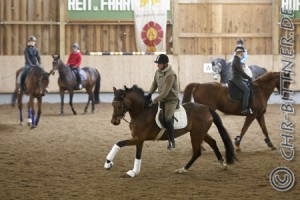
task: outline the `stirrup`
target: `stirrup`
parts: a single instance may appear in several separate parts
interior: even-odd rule
[[[170,149],[175,149],[175,140],[170,141],[169,139],[167,149],[172,150]]]
[[[252,110],[250,109],[246,109],[242,111],[241,114],[244,115],[248,115],[253,114]]]

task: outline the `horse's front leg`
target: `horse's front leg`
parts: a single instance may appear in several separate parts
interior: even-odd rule
[[[18,103],[18,107],[20,116],[20,124],[23,125],[24,125],[23,113],[22,104],[22,99],[23,95],[21,92],[20,94],[16,94],[18,95],[17,99]]]
[[[127,174],[128,175],[132,177],[135,177],[140,172],[141,160],[141,156],[143,144],[143,142],[139,142],[135,140],[131,139],[132,140],[125,140],[121,141],[114,145],[109,153],[106,158],[106,163],[105,161],[104,168],[107,169],[111,169],[113,165],[113,160],[120,148],[126,146],[136,145],[136,158],[134,163],[134,167],[133,169],[128,171]]]
[[[37,126],[41,115],[42,110],[41,106],[42,108],[42,98],[40,95],[38,98],[38,103],[37,101],[38,105],[38,109],[37,116],[35,123],[35,126]]]
[[[88,100],[85,107],[84,112],[84,113],[88,113],[87,112],[89,105],[90,101],[92,101],[92,113],[94,113],[93,110],[94,112],[93,107],[92,93],[92,92],[87,91],[88,93]]]
[[[69,104],[74,115],[77,115],[77,113],[74,108],[73,105],[73,98],[74,92],[73,91],[69,91],[70,98],[69,103]]]
[[[28,105],[29,113],[31,114],[32,128],[33,128],[37,127],[35,125],[35,117],[34,102],[34,98],[31,94],[30,97]]]
[[[250,125],[253,121],[255,118],[256,117],[252,115],[248,115],[245,120],[243,127],[239,136],[236,136],[235,140],[236,150],[237,151],[241,151],[240,144],[242,139],[244,135],[248,129]]]
[[[60,116],[63,116],[64,114],[64,90],[60,89],[61,104]]]
[[[268,147],[272,148],[270,149],[272,150],[276,150],[276,148],[272,143],[269,137],[267,129],[265,122],[264,114],[257,116],[257,118],[256,118],[262,130],[264,135],[265,135],[265,142],[267,143]]]

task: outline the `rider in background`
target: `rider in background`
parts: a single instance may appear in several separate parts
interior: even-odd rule
[[[249,80],[247,81],[252,81],[252,78],[245,73],[242,66],[241,59],[243,56],[243,54],[245,51],[244,47],[238,46],[237,46],[235,50],[236,54],[234,57],[232,64],[232,81],[237,87],[243,91],[242,107],[242,111],[241,114],[244,115],[248,115],[253,113],[249,107],[249,100],[250,90],[246,83],[245,84],[245,79]]]
[[[248,57],[248,55],[247,51],[244,46],[244,41],[242,39],[238,39],[236,42],[236,44],[237,46],[235,47],[243,47],[245,51],[242,56],[241,58],[241,62],[243,66],[243,70],[244,70],[246,74],[252,78],[252,72],[248,67],[246,64],[246,61]],[[232,63],[234,59],[234,57],[236,54],[236,53],[235,51],[230,61]]]
[[[76,77],[77,85],[78,89],[82,89],[80,73],[80,68],[79,68],[81,64],[82,58],[82,56],[80,52],[78,43],[74,43],[72,46],[72,52],[69,56],[67,63],[68,66],[73,70],[74,70]]]
[[[40,55],[38,50],[35,46],[36,41],[36,37],[34,36],[29,36],[27,46],[24,51],[25,60],[25,64],[21,78],[20,83],[20,88],[23,93],[25,90],[25,80],[27,75],[32,67],[39,66],[39,68],[41,64],[41,60]]]
[[[172,69],[171,65],[168,64],[169,60],[168,56],[164,54],[159,54],[154,62],[157,63],[158,70],[156,71],[154,79],[147,98],[151,99],[151,95],[158,89],[159,95],[151,102],[154,104],[160,103],[160,106],[163,112],[163,118],[164,126],[167,130],[168,136],[168,144],[167,148],[170,149],[175,148],[174,132],[173,117],[175,110],[179,103],[179,99],[178,95],[179,93],[179,89],[177,81],[177,76]]]

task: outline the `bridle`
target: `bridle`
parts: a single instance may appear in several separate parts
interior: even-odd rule
[[[122,113],[117,115],[113,115],[113,117],[118,117],[122,118],[125,122],[130,123],[129,121],[125,119],[125,115],[127,111],[128,112],[129,111],[129,107],[127,103],[126,105],[125,99],[124,101],[124,97],[122,100],[113,100],[113,102],[121,102],[123,103],[122,107],[123,107]]]

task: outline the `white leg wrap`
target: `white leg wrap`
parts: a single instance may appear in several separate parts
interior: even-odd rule
[[[109,169],[112,168],[113,164],[113,162],[112,161],[119,150],[120,148],[119,146],[115,144],[112,148],[110,152],[107,156],[106,158],[107,160],[105,162],[104,167],[105,169]]]
[[[115,144],[112,148],[110,152],[107,156],[106,158],[107,160],[112,161],[119,150],[121,148],[119,146]]]
[[[127,174],[128,175],[131,177],[134,177],[138,175],[140,171],[141,165],[141,159],[135,159],[134,166],[134,167],[133,169],[128,171]]]

